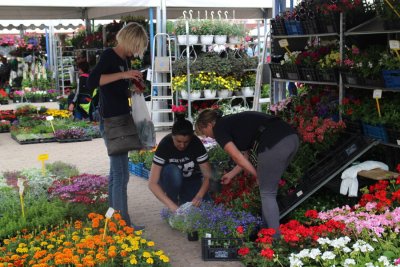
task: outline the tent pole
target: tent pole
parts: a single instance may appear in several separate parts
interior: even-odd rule
[[[153,7],[150,7],[149,10],[149,33],[150,53],[150,58],[153,58],[153,45],[154,45],[152,41],[153,41],[154,35],[154,12]]]

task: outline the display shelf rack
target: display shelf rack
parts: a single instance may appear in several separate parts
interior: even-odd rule
[[[285,205],[287,206],[280,206],[280,218],[284,217],[297,207],[316,192],[322,187],[352,164],[353,162],[366,153],[372,148],[381,143],[378,141],[364,138],[363,136],[355,135],[346,142],[340,149],[336,149],[333,153],[339,155],[344,153],[348,156],[345,161],[341,162],[337,162],[330,170],[325,170],[321,172],[316,172],[321,174],[320,177],[313,177],[317,182],[313,183],[311,188],[308,182],[306,178],[305,178],[302,184],[300,184],[293,194],[291,198],[289,196],[287,199],[283,198],[286,201],[291,201]],[[320,168],[324,168],[323,164],[321,164]]]
[[[328,85],[333,85],[337,86],[339,84],[335,82],[325,82],[315,81],[299,80],[284,79],[280,79],[272,78],[273,81],[282,82],[286,82],[291,81],[301,83],[307,84],[311,84]]]

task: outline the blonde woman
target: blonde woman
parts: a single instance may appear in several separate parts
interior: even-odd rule
[[[106,49],[102,54],[98,63],[90,74],[88,80],[88,87],[93,88],[100,87],[100,106],[99,110],[102,118],[108,118],[131,113],[131,111],[128,100],[130,96],[130,86],[133,81],[142,82],[143,78],[140,71],[130,69],[130,58],[134,56],[142,57],[148,45],[148,35],[142,26],[136,23],[129,23],[118,32],[116,37],[117,45],[113,48]],[[109,189],[108,187],[109,199],[109,205],[120,212],[124,220],[136,230],[144,229],[144,226],[139,226],[132,223],[128,213],[127,200],[127,185],[129,180],[128,157],[128,152],[110,156]],[[100,128],[104,138],[104,128],[101,121]],[[138,87],[135,90],[140,92]]]

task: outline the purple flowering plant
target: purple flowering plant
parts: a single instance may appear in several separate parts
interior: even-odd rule
[[[107,177],[98,175],[88,174],[82,174],[77,176],[71,177],[67,179],[58,180],[54,181],[48,190],[48,193],[51,198],[58,198],[65,202],[72,203],[81,203],[86,204],[103,203],[107,201],[108,197],[108,181]]]
[[[261,219],[245,211],[234,211],[221,205],[216,205],[210,202],[203,202],[198,208],[194,207],[188,209],[184,215],[178,216],[167,209],[163,209],[161,212],[161,217],[166,220],[169,220],[172,227],[184,232],[198,231],[200,237],[204,237],[207,232],[214,238],[238,237],[237,230],[238,226],[243,228],[243,233],[240,237],[247,239],[256,227],[261,224]],[[170,218],[173,217],[172,224]]]
[[[72,128],[70,129],[60,130],[56,130],[54,134],[54,136],[58,139],[63,139],[61,140],[68,139],[78,139],[82,138],[86,136],[86,131],[80,128]]]

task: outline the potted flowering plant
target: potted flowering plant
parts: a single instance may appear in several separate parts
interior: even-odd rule
[[[60,130],[56,130],[54,134],[54,135],[58,142],[65,142],[84,141],[89,141],[92,139],[86,136],[86,132],[83,129],[79,128],[69,128],[71,129]]]
[[[198,30],[199,26],[197,21],[193,20],[189,20],[188,23],[189,29],[187,34],[186,29],[186,19],[181,19],[176,22],[175,27],[175,33],[178,39],[178,43],[181,45],[186,45],[187,36],[186,35],[186,34],[190,35],[188,36],[189,42],[188,40],[188,45],[192,45],[197,43],[198,41]]]
[[[287,78],[291,80],[300,80],[300,74],[296,64],[295,65],[297,57],[301,52],[302,51],[294,51],[290,53],[286,52],[284,55],[284,57],[281,61],[281,65],[283,65],[283,67],[286,73]]]
[[[209,45],[213,43],[214,35],[214,24],[212,20],[203,20],[199,22],[199,25],[197,33],[200,35],[200,41],[202,44]]]
[[[8,94],[6,93],[4,89],[0,89],[0,104],[4,105],[8,104]]]

